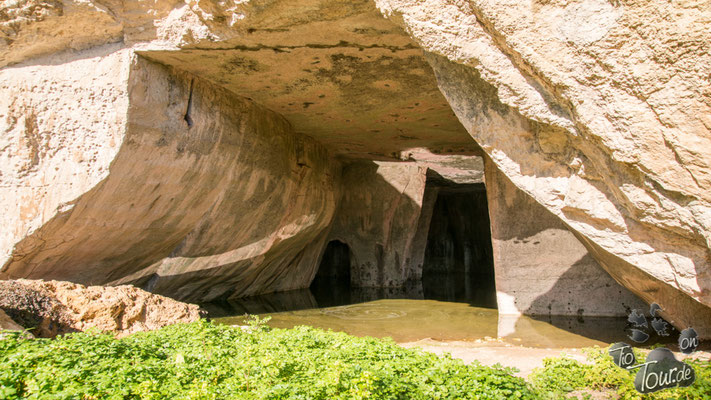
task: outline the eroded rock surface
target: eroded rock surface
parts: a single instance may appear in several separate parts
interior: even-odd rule
[[[500,315],[518,314],[537,315],[627,316],[632,309],[644,310],[648,307],[642,301],[610,276],[595,259],[593,255],[558,218],[510,182],[488,159],[486,171],[487,194],[491,219],[491,235],[494,257],[498,309]],[[705,313],[697,316],[704,319]]]
[[[426,49],[442,90],[465,127],[510,180],[609,256],[603,265],[615,277],[648,302],[666,301],[667,317],[680,325],[693,324],[694,317],[679,305],[689,301],[711,306],[711,277],[709,251],[711,240],[710,166],[711,160],[711,87],[708,80],[711,6],[703,2],[614,2],[591,0],[569,2],[447,1],[376,1],[385,15],[398,22]],[[668,285],[688,300],[657,297]],[[623,278],[640,272],[651,278],[642,285]]]
[[[339,208],[334,221],[329,238],[347,244],[352,252],[351,263],[351,281],[354,286],[365,287],[400,287],[408,280],[417,278],[417,264],[421,273],[422,253],[419,260],[413,259],[417,246],[414,240],[418,231],[418,225],[423,207],[427,169],[415,163],[379,162],[357,162],[344,167],[342,182],[344,189]]]
[[[179,322],[192,322],[200,318],[199,306],[179,302],[159,295],[152,294],[132,286],[103,287],[99,286],[85,286],[67,282],[57,281],[23,280],[0,281],[0,308],[18,323],[26,328],[31,328],[31,332],[40,337],[52,337],[61,334],[95,328],[101,331],[109,331],[121,336],[140,331],[151,330]]]
[[[338,167],[327,153],[375,159],[406,159],[412,146],[469,152],[466,136],[428,80],[432,75],[462,125],[512,183],[560,219],[614,278],[647,302],[658,302],[678,328],[695,324],[694,315],[708,311],[711,301],[711,85],[710,32],[711,8],[707,2],[624,1],[386,0],[339,0],[171,1],[145,2],[20,0],[4,6],[0,15],[2,38],[0,111],[3,231],[0,237],[3,276],[53,276],[88,282],[132,282],[182,298],[209,299],[232,294],[236,296],[305,286],[313,275],[336,204]],[[136,55],[147,58],[176,68],[159,67]]]
[[[6,259],[0,277],[62,279],[85,284],[132,283],[179,299],[208,300],[223,296],[292,289],[307,286],[316,270],[315,261],[319,256],[336,203],[338,165],[315,140],[295,133],[283,117],[201,79],[143,60],[120,49],[97,58],[70,60],[56,66],[33,65],[0,70],[10,98],[4,98],[5,134],[2,195],[4,224],[3,243]],[[57,101],[40,101],[56,93]],[[99,84],[108,81],[104,91]]]
[[[126,130],[128,103],[129,52],[116,46],[106,46],[89,50],[78,56],[71,54],[61,54],[36,65],[19,68],[6,68],[0,71],[0,136],[0,218],[3,227],[0,231],[0,264],[5,264],[11,259],[14,245],[42,227],[56,215],[68,215],[76,199],[97,185],[108,176],[111,163],[121,147]],[[53,247],[69,238],[40,238],[39,241]]]

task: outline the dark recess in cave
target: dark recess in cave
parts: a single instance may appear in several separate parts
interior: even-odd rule
[[[428,184],[438,185],[438,193],[431,219],[424,259],[422,280],[425,298],[447,301],[465,301],[475,306],[490,308],[497,308],[492,245],[485,184],[456,184],[436,178],[428,180]]]
[[[320,299],[319,304],[326,304],[331,305],[351,303],[350,277],[351,261],[351,253],[348,245],[337,240],[332,240],[327,245],[316,275],[310,286],[310,290],[316,297]]]

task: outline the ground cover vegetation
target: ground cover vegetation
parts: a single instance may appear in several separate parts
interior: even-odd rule
[[[543,392],[550,398],[571,398],[568,394],[588,390],[608,392],[614,399],[632,400],[663,399],[711,399],[711,362],[706,360],[692,360],[686,361],[695,370],[696,380],[691,386],[666,389],[644,395],[639,393],[634,387],[634,382],[637,369],[629,371],[615,365],[606,348],[596,347],[585,349],[588,361],[584,363],[565,356],[545,359],[543,367],[534,370],[528,379],[538,391]],[[635,348],[634,355],[640,364],[645,362],[647,353]],[[586,398],[585,394],[581,396],[572,396]]]
[[[75,333],[52,339],[22,339],[20,334],[4,333],[6,339],[0,340],[0,398],[53,399],[392,399],[462,399],[537,398],[525,380],[512,376],[512,369],[463,364],[460,360],[399,347],[393,341],[358,337],[306,327],[290,329],[273,329],[256,322],[246,329],[200,321],[195,323],[175,325],[151,332],[138,333],[121,339],[98,333]]]
[[[4,331],[0,340],[0,399],[364,399],[545,399],[562,398],[579,389],[614,389],[623,399],[639,399],[632,385],[633,374],[614,365],[603,349],[590,349],[590,365],[565,358],[546,359],[545,367],[534,372],[529,383],[513,375],[515,369],[474,364],[466,365],[460,360],[400,347],[390,340],[354,337],[346,334],[305,327],[290,329],[272,329],[256,318],[245,328],[226,326],[204,321],[170,326],[156,331],[139,333],[120,339],[97,332],[72,333],[53,339],[28,339],[20,333]],[[698,382],[690,388],[666,390],[649,398],[699,398],[704,393],[711,393],[711,369],[707,363],[694,363]]]

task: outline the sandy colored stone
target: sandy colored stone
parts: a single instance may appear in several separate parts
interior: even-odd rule
[[[283,117],[198,78],[119,52],[99,59],[109,63],[112,57],[119,57],[131,71],[120,71],[124,86],[116,101],[102,99],[92,110],[113,110],[113,106],[128,106],[113,125],[73,130],[49,124],[65,114],[85,122],[108,123],[103,117],[87,118],[87,113],[61,113],[77,104],[92,104],[67,99],[68,106],[46,103],[38,114],[36,132],[49,141],[78,142],[82,152],[66,150],[69,155],[40,153],[39,162],[49,164],[32,166],[37,178],[23,175],[23,164],[3,163],[7,225],[14,228],[4,243],[12,252],[0,273],[6,278],[55,278],[90,284],[134,284],[178,299],[209,300],[222,296],[245,295],[304,287],[311,281],[336,202],[338,166],[320,144],[309,138],[295,133]],[[51,74],[38,74],[35,66],[13,68],[13,78],[6,84],[21,87]],[[7,157],[16,157],[15,147],[28,135],[27,123],[9,126]],[[57,71],[91,82],[93,74],[101,76],[102,69],[89,66],[82,68],[69,62]],[[57,174],[67,170],[68,189],[55,182],[47,186],[47,174]],[[73,91],[69,81],[56,85]],[[18,187],[29,193],[18,197]],[[53,152],[54,144],[41,144]],[[34,160],[27,155],[18,161]]]
[[[619,316],[626,317],[632,309],[645,310],[649,307],[626,288],[612,278],[578,239],[558,218],[515,186],[487,158],[486,163],[486,194],[488,198],[498,308],[500,314],[552,315]]]
[[[241,0],[222,2],[210,0],[162,0],[149,2],[139,1],[92,0],[7,0],[0,5],[0,66],[10,65],[34,58],[67,51],[79,51],[111,43],[118,43],[129,45],[150,42],[161,48],[175,48],[204,41],[219,41],[230,37],[234,34],[231,27],[243,18]]]
[[[437,87],[433,74],[422,52],[402,28],[383,18],[370,0],[344,1],[280,0],[258,4],[250,2],[242,4],[244,18],[234,25],[232,38],[218,41],[204,41],[175,48],[163,49],[158,41],[152,41],[139,48],[142,55],[150,59],[200,76],[279,113],[289,120],[296,131],[313,137],[339,156],[390,161],[412,148],[428,147],[435,151],[450,153],[472,151],[474,144],[461,125]]]
[[[54,217],[68,214],[74,206],[77,198],[97,185],[108,176],[110,166],[121,146],[126,130],[128,99],[127,85],[130,58],[129,53],[113,45],[90,49],[79,57],[69,54],[60,54],[40,65],[7,68],[0,70],[0,136],[0,218],[3,227],[0,231],[0,264],[8,263],[16,243],[34,233]],[[48,244],[54,246],[69,238],[62,238]]]
[[[24,330],[24,328],[18,324],[13,320],[1,309],[0,310],[0,329],[5,330]]]
[[[4,276],[60,276],[87,282],[132,282],[183,298],[214,298],[305,286],[312,275],[338,195],[332,181],[339,167],[326,160],[328,151],[381,159],[403,159],[410,147],[466,150],[453,117],[432,90],[429,69],[419,75],[431,111],[407,102],[418,90],[391,91],[423,67],[421,47],[444,97],[463,126],[513,184],[560,219],[612,276],[647,302],[658,302],[676,327],[695,326],[711,305],[711,110],[710,7],[707,1],[626,1],[393,0],[361,1],[322,0],[93,2],[19,0],[3,3],[0,18],[3,43],[0,77],[0,154],[3,226],[0,253]],[[235,108],[269,116],[265,125],[230,120],[226,125],[244,134],[233,137],[240,145],[217,141],[207,126]],[[333,121],[347,109],[317,98],[320,84],[372,121],[388,127],[388,135],[372,132],[353,118]],[[391,62],[400,66],[396,79],[380,79],[381,63],[367,79],[357,73],[375,59],[383,61],[397,53]],[[192,76],[196,83],[195,107],[203,109],[192,132],[184,126]],[[233,178],[218,179],[237,147],[248,150]],[[303,164],[290,139],[295,132],[305,144],[313,126],[314,142],[303,147],[309,161]],[[191,72],[169,70],[158,73],[136,54]],[[413,117],[430,111],[453,129],[438,127]],[[289,199],[280,204],[266,195],[249,198],[259,187]],[[228,91],[254,95],[256,102],[269,102],[269,112]],[[376,115],[372,105],[408,110]],[[309,57],[324,57],[323,67],[305,65]],[[263,203],[272,213],[248,214]],[[235,225],[244,235],[228,240]],[[273,152],[260,163],[258,150]],[[221,225],[237,212],[244,217]],[[369,87],[365,96],[357,96],[359,87]],[[299,72],[282,76],[293,64]],[[335,73],[318,79],[320,69]],[[353,64],[332,62],[337,55]],[[280,92],[272,96],[271,78]],[[437,135],[452,135],[441,144]],[[271,128],[280,133],[270,142]],[[260,72],[248,76],[252,65]]]
[[[694,323],[693,313],[678,305],[687,302],[670,295],[657,296],[669,286],[707,307],[711,304],[709,248],[711,241],[709,175],[711,159],[709,57],[711,7],[706,2],[669,2],[657,1],[610,2],[601,0],[529,2],[499,1],[382,1],[376,1],[386,17],[401,24],[427,52],[442,91],[468,131],[512,182],[564,221],[568,226],[611,255],[602,265],[619,281],[648,302],[658,301],[668,312],[665,316],[681,327]],[[629,268],[637,269],[650,278],[642,285],[623,278],[634,273]]]
[[[122,41],[122,25],[104,7],[91,1],[53,0],[9,0],[2,3],[0,10],[0,66],[17,63],[30,58],[68,50],[83,50],[96,46]]]
[[[193,322],[200,318],[199,306],[179,302],[163,296],[152,294],[131,286],[119,286],[113,287],[91,286],[87,287],[69,282],[58,281],[22,280],[0,281],[0,308],[12,316],[27,328],[33,328],[32,332],[41,337],[53,337],[59,334],[86,330],[90,328],[116,333],[118,337],[141,331],[152,330],[179,322]]]
[[[422,207],[426,180],[426,167],[421,167],[416,163],[378,162],[357,162],[345,167],[343,173],[343,192],[328,240],[337,240],[348,245],[351,252],[351,284],[360,287],[401,287],[408,279],[413,279],[417,265],[421,268],[422,259],[412,260],[412,253],[415,249],[414,239],[416,235]]]

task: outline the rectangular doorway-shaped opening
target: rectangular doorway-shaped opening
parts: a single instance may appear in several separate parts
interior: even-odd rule
[[[315,277],[309,288],[320,306],[329,306],[347,304],[352,303],[351,288],[351,252],[348,245],[338,240],[332,240],[327,244],[320,264]]]
[[[431,218],[422,271],[422,282],[425,298],[447,301],[467,302],[477,307],[497,308],[493,257],[486,191],[484,183],[468,184],[457,184],[441,180],[428,180],[428,184],[436,185],[438,192]]]

